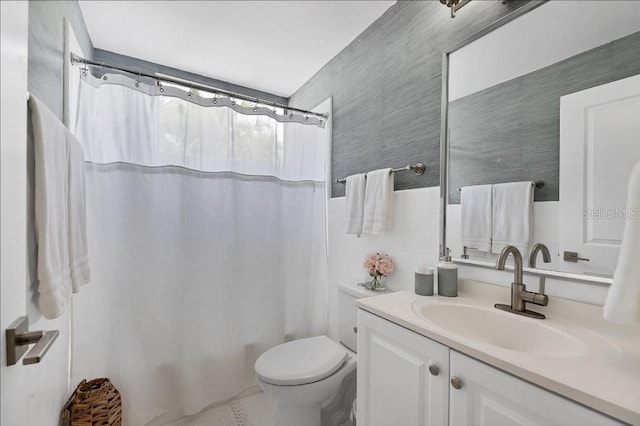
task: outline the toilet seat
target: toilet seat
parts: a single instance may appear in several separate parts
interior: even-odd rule
[[[314,337],[296,340],[279,345],[263,353],[257,360],[255,364],[255,370],[259,379],[267,383],[277,385],[302,385],[319,381],[335,373],[344,363],[348,357],[348,351],[337,343],[325,336]]]

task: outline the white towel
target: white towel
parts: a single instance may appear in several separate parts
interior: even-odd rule
[[[367,172],[364,205],[363,228],[363,233],[375,234],[380,233],[391,228],[393,211],[393,201],[394,175],[389,168]]]
[[[41,311],[46,318],[56,318],[65,311],[72,292],[76,292],[80,286],[88,282],[90,276],[86,235],[86,214],[84,184],[85,164],[81,146],[69,131],[45,105],[31,94],[29,103],[33,128],[35,165],[35,230],[38,249],[37,273],[39,298],[38,303]]]
[[[627,204],[625,212],[625,226],[620,253],[612,284],[609,289],[604,307],[604,319],[620,322],[640,322],[640,162],[632,170],[629,182]]]
[[[534,187],[532,182],[516,182],[493,185],[492,234],[492,253],[499,253],[507,245],[513,245],[524,255],[528,254],[531,238],[533,219],[533,205]]]
[[[363,225],[364,202],[365,194],[365,185],[366,181],[365,174],[356,174],[346,178],[345,199],[345,210],[346,214],[345,219],[345,233],[350,234],[361,234]]]
[[[67,131],[67,138],[69,150],[68,186],[69,188],[67,204],[68,210],[68,237],[71,281],[73,293],[77,293],[81,286],[89,282],[90,278],[87,237],[85,174],[86,169],[84,153],[82,147],[77,139]]]
[[[487,252],[491,252],[492,224],[492,185],[478,185],[463,187],[461,191],[461,235],[462,245],[480,251]]]

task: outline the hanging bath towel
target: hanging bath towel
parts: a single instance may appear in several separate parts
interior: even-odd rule
[[[472,249],[484,252],[491,252],[493,205],[492,191],[493,185],[477,185],[471,186],[463,187],[461,193],[461,235],[462,245]]]
[[[534,188],[532,181],[497,184],[493,185],[492,198],[492,244],[491,249],[493,253],[500,253],[503,248],[508,245],[513,245],[523,254],[528,253],[533,227],[533,210]]]
[[[358,235],[362,233],[363,223],[365,188],[366,183],[365,174],[357,174],[346,177],[345,200],[345,233]]]
[[[77,292],[81,286],[89,281],[90,275],[86,234],[85,173],[85,165],[83,151],[78,141],[47,107],[32,95],[29,102],[32,123],[35,164],[35,228],[37,247],[38,304],[43,315],[50,319],[58,317],[65,311],[72,293]]]
[[[391,228],[393,211],[394,175],[389,168],[368,172],[366,176],[366,184],[364,202],[363,233],[376,234],[383,232]]]

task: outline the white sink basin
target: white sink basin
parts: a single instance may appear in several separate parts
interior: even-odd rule
[[[548,326],[544,324],[544,320],[532,319],[497,310],[457,304],[413,304],[413,311],[424,319],[434,324],[443,330],[482,343],[513,351],[551,357],[573,357],[582,355],[586,353],[586,346],[579,340],[564,332]]]

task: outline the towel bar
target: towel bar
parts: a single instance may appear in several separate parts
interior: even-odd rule
[[[531,184],[535,186],[536,190],[537,189],[544,187],[545,183],[544,180],[539,180]],[[458,190],[456,191],[460,191],[463,189],[460,187],[456,189]]]
[[[422,175],[424,172],[426,168],[424,164],[422,163],[415,163],[417,164],[408,165],[404,167],[391,169],[393,170],[390,171],[395,173],[395,172],[412,170],[417,175]],[[346,178],[341,178],[343,179],[336,179],[336,183],[340,183],[345,184],[346,182]]]

